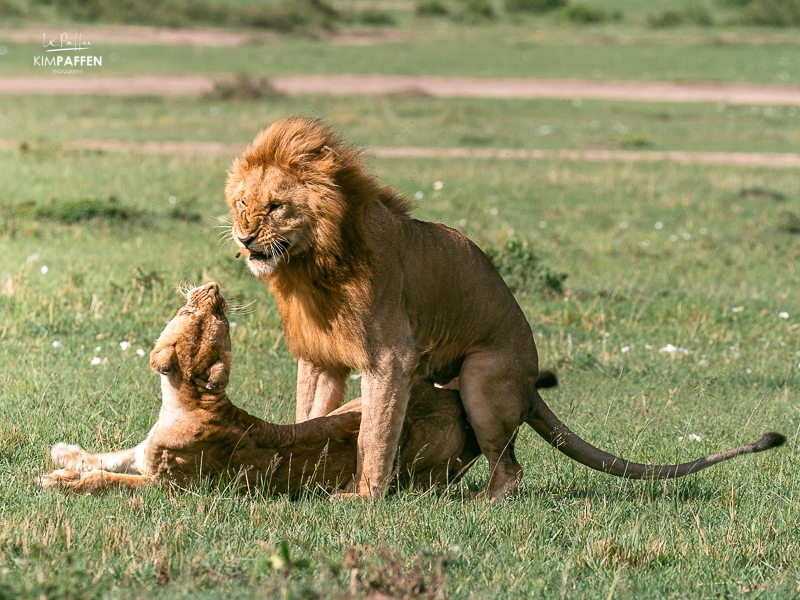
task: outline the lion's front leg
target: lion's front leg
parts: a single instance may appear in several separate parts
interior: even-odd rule
[[[342,405],[346,388],[347,378],[351,370],[347,367],[329,368],[318,367],[307,361],[300,358],[298,366],[297,396],[296,403],[296,422],[300,423],[310,419],[325,416]]]
[[[89,454],[79,446],[60,443],[52,447],[51,456],[55,466],[65,468],[72,471],[83,472],[100,470],[117,473],[136,472],[141,471],[136,467],[135,448],[113,452],[96,454]]]
[[[358,460],[356,476],[357,494],[362,497],[379,498],[385,491],[389,483],[410,395],[411,385],[411,370],[400,367],[399,361],[393,360],[389,369],[383,369],[378,373],[365,373],[362,377],[362,418],[358,441]]]
[[[75,493],[92,495],[103,493],[117,489],[123,488],[134,490],[152,482],[148,477],[141,475],[122,474],[96,470],[82,473],[67,469],[60,469],[39,477],[37,481],[43,488],[58,488]]]

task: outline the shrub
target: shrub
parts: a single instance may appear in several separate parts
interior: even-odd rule
[[[445,16],[448,14],[448,10],[445,4],[440,0],[419,0],[415,6],[415,14],[422,17]]]
[[[38,205],[31,201],[19,204],[15,208],[16,216],[23,218],[35,218],[59,221],[63,223],[71,224],[92,220],[96,218],[111,220],[127,220],[136,214],[132,209],[120,204],[115,196],[110,196],[106,199],[87,198],[71,199],[59,199],[53,198],[48,204]]]
[[[713,25],[713,18],[709,10],[700,2],[690,2],[685,5],[684,12],[687,21],[699,26],[708,27]]]
[[[709,26],[713,25],[713,17],[707,8],[701,2],[693,1],[684,5],[683,9],[666,9],[658,13],[648,15],[647,20],[650,26],[654,28],[662,28],[675,26],[686,22],[701,26]]]
[[[511,13],[521,12],[538,13],[542,13],[566,6],[566,0],[505,0],[505,6],[507,11]]]
[[[684,22],[684,15],[682,11],[671,9],[666,9],[658,13],[648,15],[647,20],[650,27],[657,28],[662,28],[675,26]]]
[[[547,292],[563,293],[563,284],[567,277],[566,273],[556,271],[547,266],[541,264],[539,258],[528,243],[517,239],[508,240],[501,248],[490,247],[483,250],[492,262],[512,292],[524,292],[530,290],[537,290]]]
[[[800,26],[800,0],[753,0],[747,4],[745,20],[750,23],[760,25],[783,27]]]
[[[608,17],[607,13],[602,9],[590,7],[583,4],[570,4],[564,11],[564,17],[569,21],[575,23],[587,24],[605,22]]]
[[[489,0],[463,0],[462,7],[461,18],[465,20],[480,20],[493,19],[495,16],[494,10]]]
[[[391,13],[381,10],[373,8],[368,8],[356,13],[356,19],[363,24],[373,26],[392,26],[396,24],[396,20]]]
[[[274,88],[268,79],[260,78],[252,78],[244,73],[240,73],[232,80],[222,80],[215,82],[214,90],[206,96],[209,99],[216,99],[232,101],[251,101],[266,98],[273,98],[280,97],[281,93]]]

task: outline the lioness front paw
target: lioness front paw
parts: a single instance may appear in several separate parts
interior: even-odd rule
[[[81,474],[73,470],[65,469],[60,469],[44,475],[37,477],[37,482],[42,488],[61,487],[73,487],[81,482]]]
[[[64,467],[76,471],[88,471],[92,469],[91,460],[90,455],[78,445],[69,445],[65,443],[58,443],[51,449],[51,457],[56,467]]]

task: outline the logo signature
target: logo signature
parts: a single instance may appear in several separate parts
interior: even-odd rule
[[[90,55],[81,53],[92,49],[92,41],[84,40],[81,33],[69,34],[65,32],[56,37],[50,37],[43,32],[42,43],[45,54],[33,57],[35,67],[53,67],[52,74],[83,74],[83,68],[75,69],[75,67],[93,67],[102,66],[103,56]],[[65,53],[63,54],[49,54],[51,53]],[[71,67],[66,69],[63,67]]]
[[[43,47],[48,48],[45,52],[79,51],[88,50],[92,44],[89,40],[83,41],[81,33],[75,33],[72,41],[66,32],[61,34],[58,38],[48,40],[47,34],[43,34]]]

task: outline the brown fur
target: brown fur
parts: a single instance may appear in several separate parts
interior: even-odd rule
[[[151,367],[161,374],[163,402],[159,418],[146,440],[134,448],[92,456],[79,447],[59,443],[51,450],[56,466],[66,467],[39,478],[44,487],[58,486],[79,493],[94,494],[121,487],[132,489],[156,482],[174,482],[182,486],[196,482],[202,475],[219,479],[237,478],[239,486],[246,491],[258,489],[295,494],[305,490],[325,489],[331,491],[344,488],[353,478],[356,470],[357,438],[361,418],[360,398],[344,406],[337,414],[296,425],[281,426],[265,422],[232,405],[226,394],[232,359],[225,300],[214,282],[192,291],[188,301],[162,333],[151,354]],[[422,488],[456,481],[481,453],[468,425],[457,392],[419,384],[402,434],[398,479],[403,486],[411,483]]]
[[[486,493],[499,499],[515,488],[523,472],[514,455],[514,441],[521,422],[529,422],[544,438],[584,464],[623,476],[663,476],[674,471],[653,471],[608,455],[575,437],[548,409],[536,390],[538,356],[528,321],[492,264],[472,242],[453,229],[408,217],[408,202],[368,174],[356,152],[319,121],[296,117],[280,120],[258,134],[252,146],[231,166],[225,196],[231,212],[233,240],[245,255],[251,271],[274,291],[290,351],[299,358],[296,420],[326,415],[341,404],[348,372],[355,368],[362,370],[362,420],[358,443],[357,493],[363,497],[380,495],[387,486],[412,387],[421,380],[457,387],[481,449],[490,462],[491,474]]]

